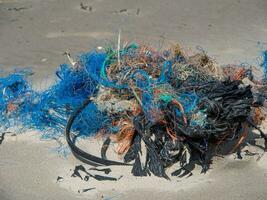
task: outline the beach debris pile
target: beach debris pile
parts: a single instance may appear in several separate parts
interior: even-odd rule
[[[220,66],[203,51],[193,55],[186,55],[178,44],[169,49],[160,51],[145,45],[133,43],[125,43],[123,47],[113,48],[103,48],[80,55],[75,60],[67,53],[71,64],[62,64],[56,74],[57,82],[45,91],[35,91],[27,81],[27,76],[31,75],[26,71],[18,71],[6,77],[0,78],[0,110],[1,128],[6,130],[18,126],[21,130],[30,129],[39,130],[44,138],[48,139],[65,136],[68,144],[74,156],[86,163],[94,166],[125,165],[132,165],[132,174],[136,176],[145,176],[153,174],[160,177],[168,178],[165,169],[176,163],[180,163],[180,168],[174,175],[178,175],[186,168],[189,163],[194,162],[202,166],[202,172],[206,172],[210,166],[213,156],[219,153],[220,147],[230,141],[232,144],[230,153],[239,151],[250,131],[250,127],[256,128],[259,132],[261,137],[267,142],[266,136],[258,127],[264,118],[263,110],[265,98],[266,76],[256,80],[251,66],[238,66],[234,65]],[[103,139],[100,157],[90,154],[76,145],[77,138],[94,135]],[[117,154],[121,157],[122,161],[108,160],[106,153],[110,145],[115,145]],[[263,57],[261,69],[267,69],[267,58]]]

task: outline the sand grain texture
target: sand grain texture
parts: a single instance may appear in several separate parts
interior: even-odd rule
[[[34,72],[33,80],[37,88],[45,88],[50,82],[50,77],[58,65],[67,61],[63,54],[67,50],[76,55],[80,52],[85,51],[112,43],[116,43],[118,30],[122,28],[122,39],[127,40],[144,41],[158,48],[163,48],[178,41],[186,50],[200,46],[205,50],[221,64],[246,62],[257,63],[255,59],[259,56],[260,48],[256,41],[267,43],[267,0],[168,0],[164,1],[156,0],[111,0],[92,0],[88,1],[78,0],[0,0],[0,69],[11,71],[13,66],[32,67]],[[40,141],[38,133],[27,133],[16,136],[7,136],[0,148],[0,200],[28,200],[33,199],[42,200],[105,199],[154,199],[175,200],[196,199],[200,200],[209,199],[222,200],[226,199],[239,200],[247,199],[252,200],[262,200],[267,199],[267,160],[266,155],[257,162],[253,156],[242,160],[236,160],[231,156],[222,159],[216,158],[211,170],[205,175],[200,175],[197,168],[192,177],[185,179],[174,179],[170,181],[153,177],[141,178],[130,176],[130,168],[113,167],[111,175],[117,177],[124,175],[118,182],[102,182],[92,181],[86,182],[69,177],[70,171],[75,165],[82,164],[71,155],[66,159],[50,151],[58,145],[55,141]],[[91,140],[91,150],[97,152],[98,143]],[[95,187],[97,189],[80,194],[77,190]],[[81,9],[80,2],[87,6],[91,6],[91,9]],[[58,176],[65,178],[60,183],[56,181]]]

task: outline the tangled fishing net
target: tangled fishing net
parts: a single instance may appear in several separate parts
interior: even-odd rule
[[[201,165],[203,173],[208,170],[213,156],[217,154],[221,145],[232,142],[231,152],[238,152],[242,144],[249,133],[249,127],[257,128],[260,132],[260,136],[267,141],[266,137],[262,131],[257,127],[264,118],[261,111],[266,97],[264,92],[266,76],[259,80],[254,80],[252,67],[246,66],[229,65],[224,67],[219,66],[203,52],[190,56],[185,55],[178,45],[171,49],[161,51],[157,51],[147,46],[133,43],[124,45],[122,49],[107,48],[100,51],[93,51],[79,56],[76,61],[69,57],[72,64],[62,64],[56,74],[58,81],[45,91],[34,91],[26,80],[29,74],[24,71],[20,71],[0,79],[0,117],[2,130],[18,127],[22,130],[29,129],[39,130],[45,139],[61,137],[65,131],[67,142],[74,155],[83,162],[94,165],[133,165],[132,172],[134,176],[146,176],[152,173],[157,176],[168,178],[165,172],[166,168],[176,163],[180,163],[181,169],[186,169],[188,162],[195,162]],[[101,149],[101,157],[97,157],[81,149],[74,144],[79,136],[97,135],[104,139],[103,145]],[[117,147],[116,153],[123,157],[123,161],[114,161],[107,158],[106,153],[109,145],[115,143]],[[267,53],[264,52],[262,68],[266,75],[267,63]],[[145,162],[141,163],[141,155],[145,156]],[[144,143],[145,149],[141,148]]]

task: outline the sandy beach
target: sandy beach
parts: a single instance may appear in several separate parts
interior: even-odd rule
[[[263,46],[267,44],[267,0],[224,0],[169,0],[165,1],[141,0],[132,1],[128,0],[42,0],[0,0],[0,69],[6,72],[11,71],[16,67],[31,67],[34,73],[32,81],[37,89],[46,88],[51,82],[55,69],[62,63],[69,62],[63,54],[67,49],[74,56],[97,47],[116,43],[119,29],[122,29],[122,41],[144,42],[160,49],[168,47],[178,42],[183,46],[185,52],[191,52],[201,48],[205,51],[220,64],[230,63],[234,64],[247,63],[257,64]],[[117,181],[98,181],[91,179],[87,182],[71,175],[75,166],[82,164],[70,154],[66,157],[57,152],[58,142],[54,140],[48,141],[40,139],[40,133],[34,132],[26,132],[18,135],[7,134],[3,142],[0,146],[0,200],[34,200],[113,199],[158,199],[171,200],[175,199],[222,200],[226,199],[241,200],[262,200],[267,199],[267,156],[263,155],[259,160],[257,156],[246,156],[241,160],[236,159],[234,155],[214,158],[211,168],[206,174],[200,174],[200,170],[197,166],[193,172],[193,176],[186,178],[171,177],[171,181],[154,177],[135,177],[131,175],[131,167],[111,167],[110,176],[121,178]],[[101,142],[93,138],[89,140],[83,140],[79,143],[94,153],[98,154]],[[250,150],[262,155],[262,151],[258,148],[250,146]],[[262,125],[263,130],[267,133],[267,122]],[[83,189],[96,188],[84,193]],[[171,173],[175,166],[166,172]],[[59,176],[64,179],[57,180]],[[263,142],[258,140],[259,145]],[[83,164],[87,168],[91,167]]]

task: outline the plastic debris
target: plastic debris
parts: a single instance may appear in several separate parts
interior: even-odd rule
[[[61,182],[64,178],[60,176],[58,176],[56,181],[59,182]]]
[[[0,138],[0,145],[1,145],[5,138],[5,134],[7,133],[3,132],[5,133],[1,133]]]
[[[3,130],[15,127],[23,127],[23,129],[37,129],[43,134],[43,138],[49,139],[61,137],[64,130],[68,145],[75,156],[85,163],[96,166],[123,165],[133,165],[132,174],[136,176],[145,176],[153,174],[160,177],[169,178],[165,172],[166,168],[176,163],[180,163],[180,168],[171,175],[182,177],[192,175],[193,163],[201,164],[203,174],[208,170],[214,156],[221,145],[230,141],[234,143],[230,152],[240,152],[240,148],[249,133],[249,126],[259,130],[261,137],[267,141],[265,134],[256,126],[260,124],[263,118],[260,114],[266,98],[265,93],[265,80],[254,80],[251,66],[242,66],[230,65],[222,67],[217,64],[203,51],[192,56],[186,56],[178,44],[172,49],[159,51],[147,46],[134,43],[126,44],[121,48],[119,42],[118,48],[103,48],[81,55],[75,60],[67,54],[72,65],[62,64],[56,74],[59,80],[45,91],[38,92],[33,90],[27,80],[29,73],[17,72],[6,77],[0,79],[0,117]],[[96,135],[103,138],[104,142],[101,151],[101,157],[90,154],[76,146],[75,142],[78,137]],[[73,175],[84,179],[79,172],[85,172],[87,181],[91,177],[98,180],[117,180],[116,178],[99,175],[92,175],[82,165],[75,168]],[[108,160],[106,153],[111,143],[115,143],[117,147],[117,153],[123,156],[123,161]],[[265,51],[262,65],[266,74],[267,63]],[[140,146],[143,142],[146,148],[145,155]],[[144,164],[141,160],[141,155],[146,157]],[[109,173],[108,169],[99,170],[95,170]]]
[[[88,172],[83,165],[78,165],[80,166],[76,166],[72,175],[70,176],[74,177],[78,177],[82,180],[88,181],[90,177],[91,177],[99,181],[117,181],[117,178],[95,174],[94,175]],[[93,168],[95,169],[90,169],[88,170],[104,171],[99,169]],[[83,177],[85,178],[83,178],[80,172],[84,172],[82,173],[87,174]]]
[[[78,190],[78,193],[84,193],[95,189],[97,188],[92,187],[94,188],[88,188],[80,190]]]

